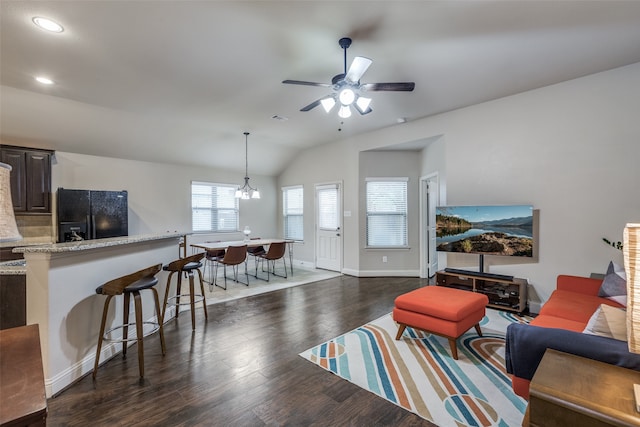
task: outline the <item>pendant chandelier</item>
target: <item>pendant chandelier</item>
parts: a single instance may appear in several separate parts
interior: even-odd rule
[[[244,185],[238,188],[235,193],[235,197],[241,199],[260,199],[260,194],[257,188],[251,187],[249,183],[248,168],[248,138],[249,132],[244,132],[245,138],[245,170]]]

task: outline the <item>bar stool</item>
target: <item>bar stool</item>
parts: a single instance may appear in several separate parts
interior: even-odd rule
[[[179,306],[189,304],[191,308],[191,315],[192,329],[195,330],[195,304],[199,302],[203,302],[204,316],[208,319],[203,276],[200,270],[202,266],[202,259],[206,253],[198,253],[187,257],[176,260],[162,267],[165,271],[170,271],[167,281],[162,313],[162,318],[164,323],[166,309],[169,302],[176,306],[175,318],[177,318],[179,313]],[[185,295],[181,295],[182,279],[182,273],[185,273],[189,279],[189,302],[180,302],[180,297]],[[176,272],[178,274],[176,295],[169,297],[169,293],[171,284],[171,279]],[[200,282],[201,294],[195,294],[194,283],[194,270],[198,272]]]
[[[128,327],[135,325],[139,368],[140,377],[144,378],[144,357],[143,338],[159,330],[162,352],[163,356],[166,352],[158,294],[154,286],[159,282],[155,276],[161,269],[163,265],[159,264],[110,281],[98,287],[95,293],[107,296],[104,306],[93,372],[93,380],[96,377],[101,349],[103,341],[123,342],[122,356],[126,359],[127,343],[135,338],[128,338]],[[105,333],[106,322],[110,300],[117,295],[124,295],[123,323],[110,329]],[[157,318],[158,322],[142,321],[142,307],[140,291],[147,289],[153,291]],[[135,323],[129,323],[130,295],[134,295]],[[122,338],[107,338],[112,332],[122,329]],[[151,325],[152,329],[144,334],[143,325]]]

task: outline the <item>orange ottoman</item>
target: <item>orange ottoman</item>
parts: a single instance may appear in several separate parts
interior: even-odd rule
[[[427,286],[399,296],[395,299],[395,305],[393,311],[393,318],[400,326],[395,340],[399,340],[407,326],[448,338],[453,358],[458,359],[456,340],[474,325],[478,334],[482,336],[479,323],[485,315],[486,306],[489,301],[486,295],[478,293],[439,286]]]

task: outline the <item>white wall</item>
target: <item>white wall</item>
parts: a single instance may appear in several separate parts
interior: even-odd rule
[[[342,191],[343,199],[343,210],[352,212],[350,216],[344,217],[342,227],[344,266],[349,268],[357,265],[358,259],[358,242],[359,238],[358,229],[358,152],[341,143],[332,143],[308,149],[300,154],[278,178],[277,183],[278,188],[295,185],[303,185],[304,191],[304,243],[295,245],[294,257],[298,260],[304,260],[315,266],[315,243],[314,239],[315,225],[315,185],[330,182],[342,181],[343,185]],[[280,208],[278,213],[280,225],[282,222],[282,213]]]
[[[407,192],[412,195],[417,195],[419,190],[421,154],[417,151],[373,151],[360,153],[359,178],[359,257],[358,275],[376,276],[383,275],[404,276],[419,276],[419,258],[420,254],[419,217],[419,197],[408,197],[407,203],[408,213],[407,217],[408,229],[408,248],[396,249],[366,249],[366,178],[393,177],[408,177]],[[381,260],[384,255],[387,260],[386,264]]]
[[[242,173],[205,168],[144,162],[60,152],[56,152],[56,160],[52,168],[52,190],[54,194],[53,201],[58,187],[77,189],[108,190],[127,190],[129,205],[129,235],[135,235],[170,231],[191,232],[191,181],[201,181],[239,185],[244,183]],[[278,237],[275,178],[251,175],[251,185],[260,189],[262,199],[240,200],[240,230],[247,224],[252,230],[252,235],[264,237]],[[209,240],[228,240],[242,237],[241,233],[205,235],[191,235],[190,242]]]
[[[640,63],[392,127],[309,150],[301,155],[279,178],[277,186],[307,183],[322,179],[344,179],[344,209],[352,211],[352,216],[345,219],[344,268],[357,271],[361,267],[357,196],[359,174],[354,172],[358,161],[357,152],[422,139],[440,137],[422,153],[422,174],[439,171],[441,181],[446,182],[446,203],[451,204],[496,204],[531,203],[539,212],[538,262],[498,265],[503,262],[489,256],[489,271],[529,278],[534,304],[545,301],[555,287],[555,279],[558,274],[588,275],[592,272],[603,272],[611,259],[622,264],[622,253],[602,243],[601,237],[620,241],[625,223],[640,221],[640,167],[640,127],[637,122],[640,109]],[[312,229],[313,216],[306,216],[305,235]],[[305,212],[313,212],[313,206],[305,205]],[[472,259],[468,265],[477,266],[477,259]],[[305,251],[303,255],[313,257],[313,251]],[[418,269],[418,265],[407,265],[411,269]]]

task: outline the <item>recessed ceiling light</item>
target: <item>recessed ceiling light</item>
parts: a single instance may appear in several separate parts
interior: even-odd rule
[[[51,85],[55,83],[50,79],[45,77],[39,76],[34,79],[40,83],[47,85]]]
[[[59,24],[49,19],[41,17],[35,17],[31,20],[35,23],[34,24],[43,29],[48,31],[53,32],[59,33],[64,31],[63,27]]]
[[[287,121],[288,119],[287,117],[278,115],[273,115],[272,118],[273,119],[281,121]]]

